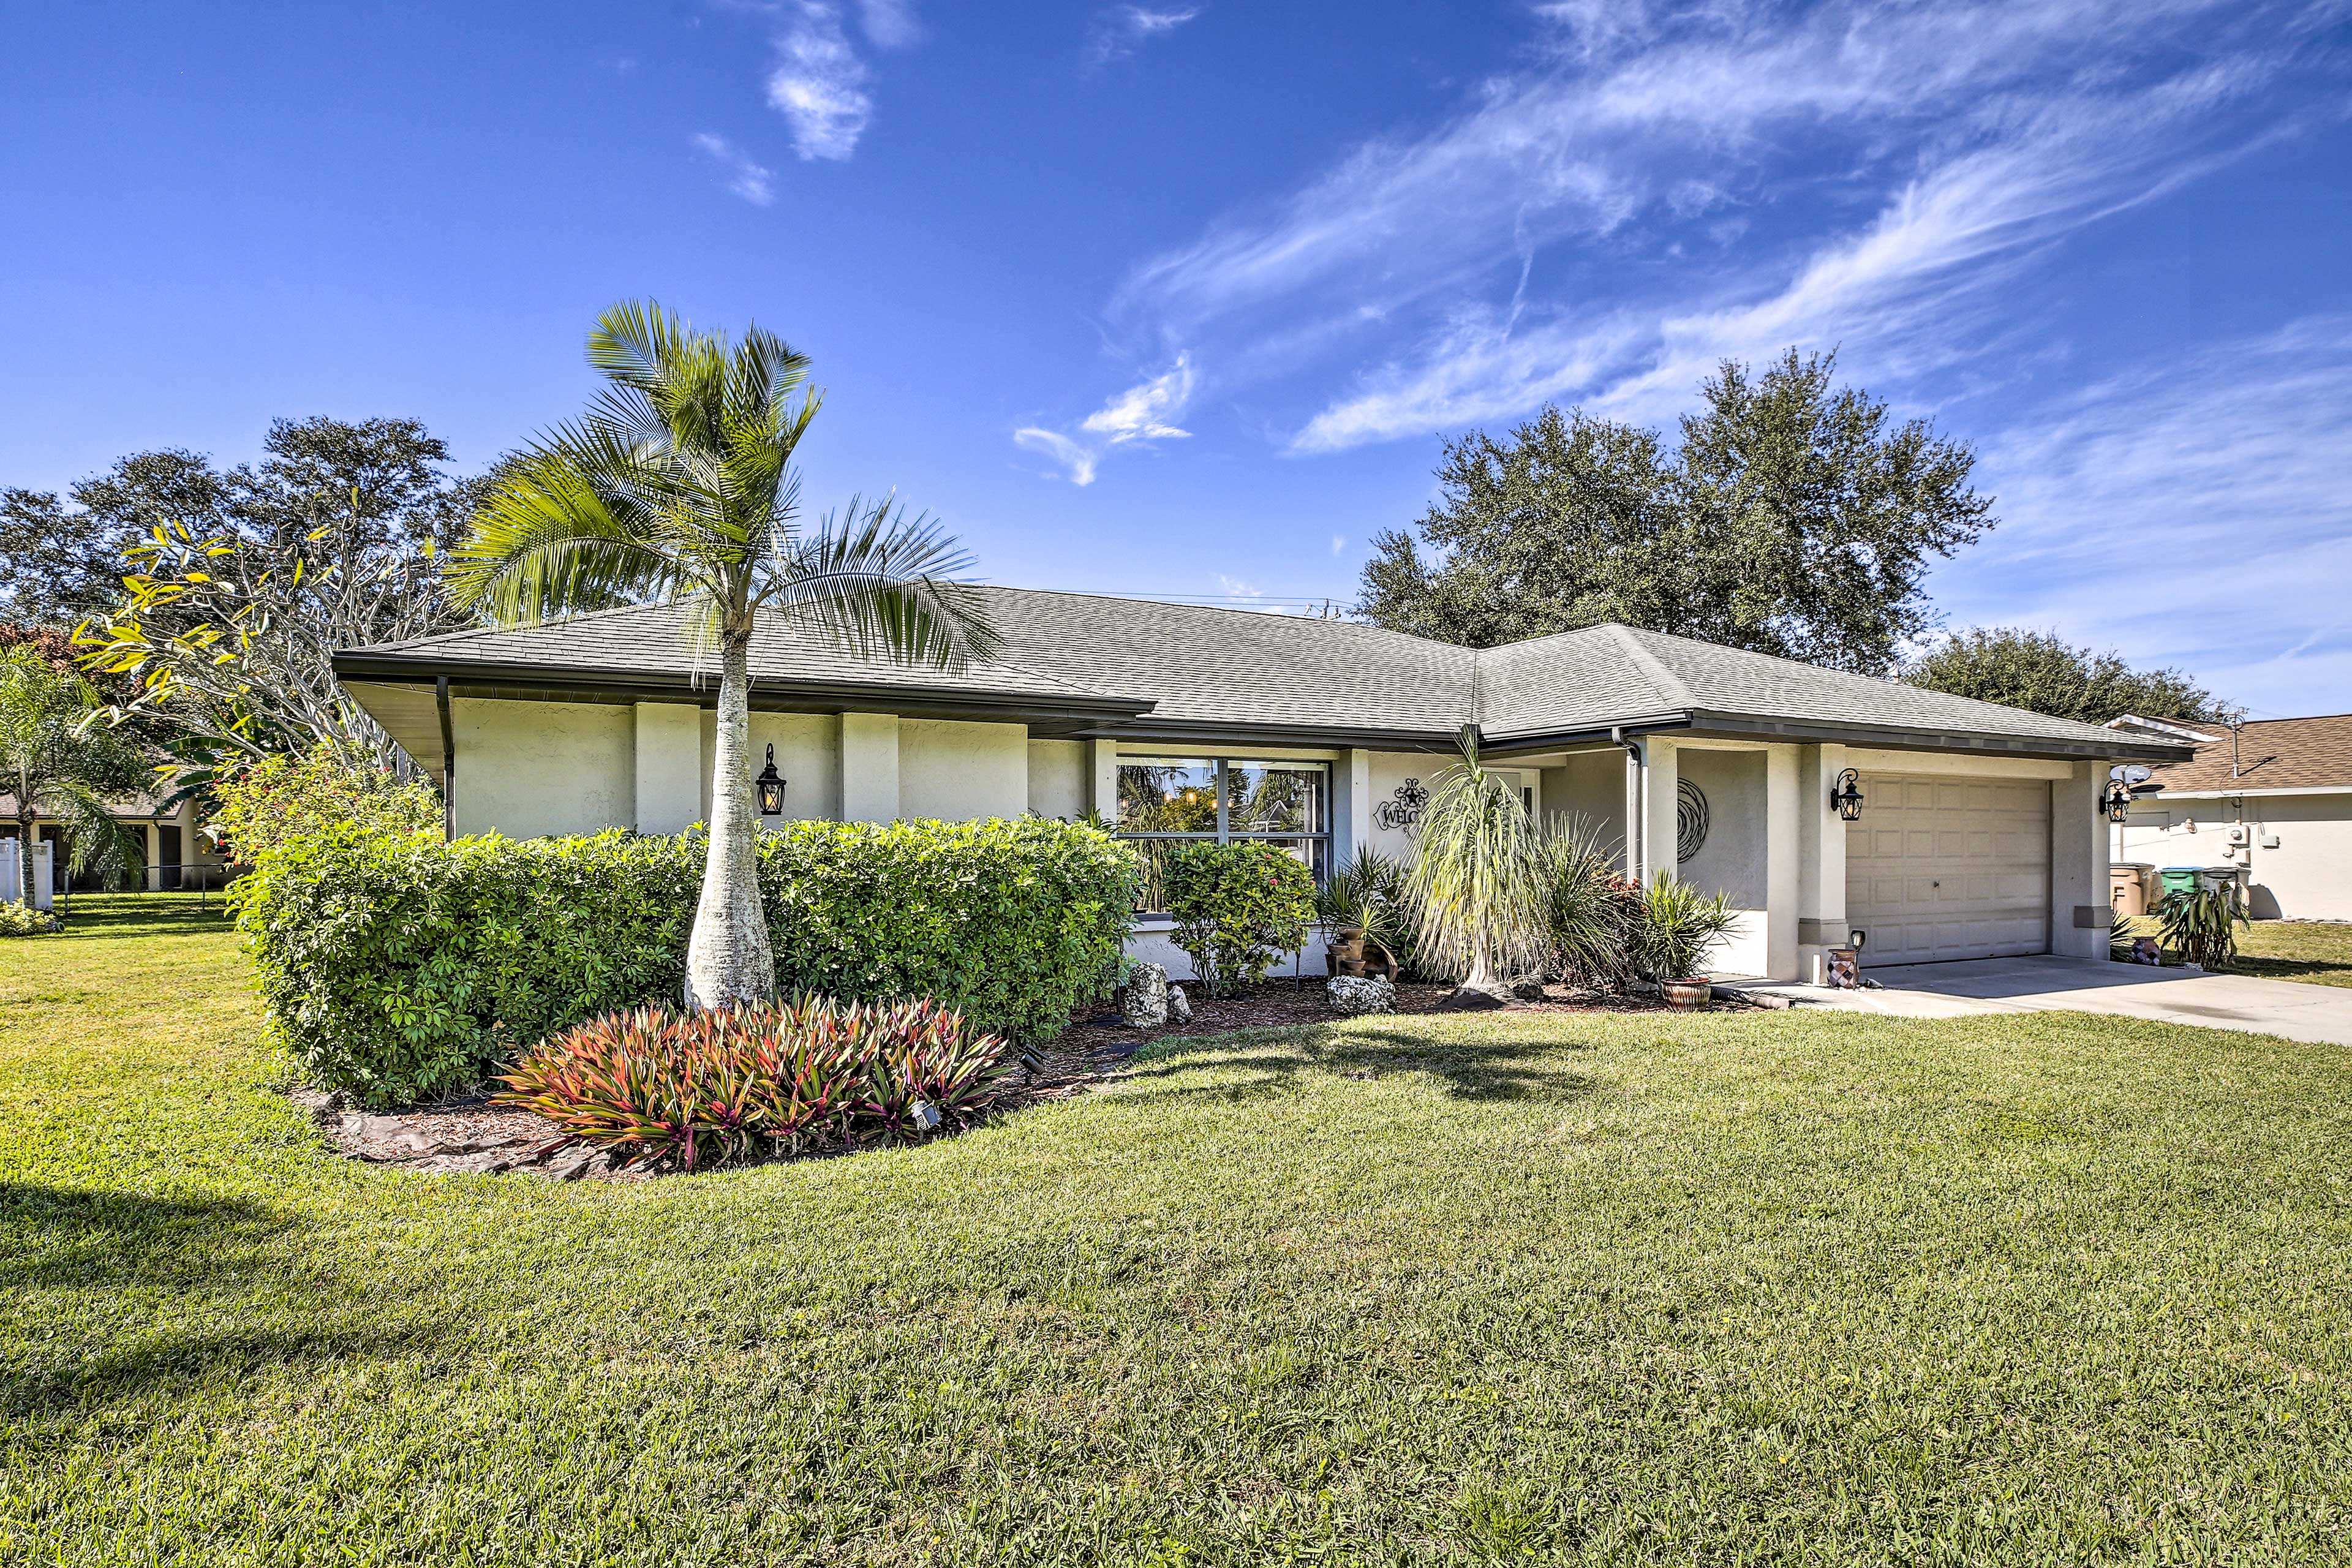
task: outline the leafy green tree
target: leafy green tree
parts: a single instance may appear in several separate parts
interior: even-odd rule
[[[19,621],[69,628],[86,617],[102,615],[122,597],[128,548],[154,527],[176,522],[210,532],[226,520],[229,482],[197,454],[170,449],[126,456],[108,473],[82,480],[70,488],[70,509],[55,493],[19,489],[0,491],[0,606]]]
[[[2116,651],[2099,652],[2066,642],[2055,633],[2011,627],[1974,628],[1950,637],[1905,668],[1903,679],[1918,687],[2018,707],[2061,718],[2100,725],[2126,713],[2156,718],[2224,723],[2231,715],[2227,706],[2181,671],[2174,668],[2134,668]]]
[[[851,503],[843,520],[802,531],[794,452],[819,408],[819,395],[804,389],[807,358],[755,327],[731,344],[722,333],[698,332],[649,301],[608,309],[588,338],[589,361],[610,384],[580,419],[545,434],[507,464],[453,558],[449,579],[457,602],[508,626],[641,598],[687,606],[694,635],[717,647],[719,666],[711,833],[688,957],[687,1001],[704,1008],[763,998],[774,990],[774,963],[754,873],[754,801],[748,729],[749,647],[760,614],[803,623],[851,653],[955,669],[995,651],[999,639],[972,594],[947,577],[969,561],[934,524],[907,517],[895,502]]]
[[[1990,502],[1969,487],[1974,453],[1964,444],[1938,438],[1924,419],[1892,425],[1885,403],[1833,384],[1834,354],[1800,356],[1793,349],[1759,374],[1730,361],[1701,386],[1702,408],[1683,417],[1675,451],[1654,431],[1549,407],[1501,441],[1477,430],[1445,443],[1438,498],[1413,531],[1383,531],[1364,571],[1357,615],[1390,628],[1480,647],[1613,621],[1839,668],[1884,674],[1932,623],[1921,586],[1927,567],[1991,527]]]
[[[135,852],[129,832],[112,816],[112,797],[136,790],[152,777],[147,762],[130,740],[104,724],[105,699],[88,680],[70,669],[60,669],[32,645],[0,647],[0,779],[11,795],[20,862],[19,887],[28,893],[32,886],[34,835],[38,819],[46,817],[64,823],[74,872],[119,876]]]
[[[129,686],[115,717],[137,721],[177,755],[199,782],[219,767],[328,744],[383,768],[401,765],[404,754],[334,679],[330,663],[335,648],[424,636],[466,624],[443,590],[441,557],[482,494],[482,482],[446,476],[447,448],[413,419],[276,421],[264,439],[265,459],[221,476],[189,453],[152,453],[124,459],[111,474],[75,488],[88,517],[124,523],[114,597],[79,633],[87,668]]]

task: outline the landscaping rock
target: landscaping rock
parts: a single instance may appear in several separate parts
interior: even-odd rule
[[[1326,981],[1326,994],[1333,1011],[1350,1016],[1378,1013],[1393,1013],[1396,1008],[1396,989],[1392,982],[1384,977],[1339,975]]]
[[[1169,983],[1165,968],[1156,963],[1139,962],[1132,968],[1122,998],[1122,1012],[1127,1026],[1137,1028],[1157,1027],[1165,1024],[1170,1015]]]
[[[1190,1023],[1193,1016],[1192,1005],[1184,990],[1181,985],[1171,984],[1168,987],[1167,999],[1167,1018],[1171,1023]]]

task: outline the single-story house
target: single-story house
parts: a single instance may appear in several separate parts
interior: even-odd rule
[[[2050,952],[2104,957],[2111,919],[2102,793],[2113,763],[2184,761],[2187,746],[1613,624],[1476,651],[1354,623],[1070,593],[991,587],[976,590],[1005,641],[1001,658],[956,675],[856,659],[782,619],[761,626],[751,651],[754,761],[772,745],[791,816],[852,820],[1097,813],[1146,851],[1174,837],[1265,837],[1321,871],[1365,846],[1407,857],[1423,801],[1467,722],[1540,816],[1580,815],[1615,842],[1636,878],[1667,870],[1730,897],[1744,917],[1716,972],[1796,979],[1856,927],[1868,931],[1868,963]],[[708,818],[716,676],[693,655],[676,609],[635,606],[523,630],[463,632],[339,653],[336,674],[404,748],[444,779],[453,831],[537,836],[625,827],[667,834]],[[1139,911],[1138,951],[1168,955],[1149,907]],[[1851,769],[1864,800],[1851,823],[1832,798]]]
[[[2116,860],[2157,866],[2239,867],[2246,870],[2252,917],[2352,921],[2352,714],[2245,721],[2234,736],[2222,725],[2126,715],[2111,723],[2120,733],[2176,741],[2195,748],[2188,760],[2156,766],[2111,847]]]
[[[142,793],[109,801],[110,815],[130,830],[139,853],[121,885],[89,875],[69,872],[68,825],[44,816],[36,820],[36,842],[51,845],[54,890],[109,890],[118,885],[148,892],[223,887],[230,871],[216,849],[199,829],[196,804],[192,797],[167,804],[163,795]],[[0,793],[0,833],[13,837],[16,831],[16,796]]]

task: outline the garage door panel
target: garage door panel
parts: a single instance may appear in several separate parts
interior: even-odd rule
[[[2029,954],[2048,950],[2050,795],[2046,784],[2004,780],[1885,775],[1864,778],[1866,819],[1848,829],[1848,921],[1869,931],[1868,958],[1881,963]]]

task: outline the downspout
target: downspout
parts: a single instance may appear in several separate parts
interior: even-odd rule
[[[443,751],[443,764],[441,781],[444,806],[445,841],[455,838],[454,788],[456,767],[449,678],[444,674],[436,678],[436,701]]]
[[[1625,837],[1626,872],[1628,879],[1638,886],[1646,884],[1643,847],[1647,776],[1640,742],[1624,740],[1622,726],[1611,726],[1611,742],[1625,750],[1628,764],[1625,787],[1626,832]]]

